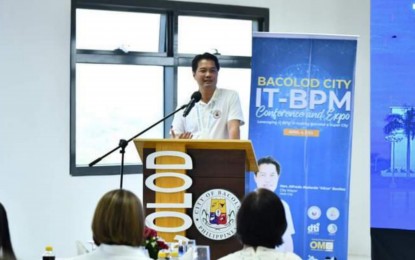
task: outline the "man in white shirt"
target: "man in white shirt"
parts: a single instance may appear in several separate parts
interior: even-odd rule
[[[280,175],[280,166],[278,162],[271,157],[265,157],[258,160],[258,165],[259,171],[255,175],[254,179],[258,188],[264,188],[269,190],[275,192],[277,188]],[[287,221],[287,228],[282,238],[284,243],[276,249],[283,252],[293,252],[294,248],[292,236],[295,232],[294,226],[290,209],[288,203],[281,199],[282,204],[283,204]]]
[[[193,76],[198,85],[198,89],[202,96],[200,102],[196,103],[194,107],[186,117],[180,114],[176,114],[173,120],[171,134],[173,138],[192,139],[240,139],[240,126],[244,124],[242,110],[238,93],[232,90],[217,88],[218,74],[220,67],[217,57],[209,53],[196,55],[192,62],[192,66]]]

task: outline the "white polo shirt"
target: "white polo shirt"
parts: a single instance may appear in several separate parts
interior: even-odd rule
[[[176,114],[173,120],[172,129],[176,135],[186,132],[191,132],[193,136],[193,139],[228,139],[229,135],[227,125],[228,121],[233,120],[239,120],[241,125],[244,125],[242,110],[238,93],[236,91],[225,89],[221,89],[217,88],[209,102],[207,104],[202,101],[199,101],[190,112],[187,117],[183,117],[183,114]]]

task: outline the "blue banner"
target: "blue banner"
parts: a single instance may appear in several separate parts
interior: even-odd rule
[[[370,135],[371,139],[371,210],[371,228],[415,230],[415,82],[413,74],[415,63],[415,54],[414,41],[415,33],[413,26],[415,21],[414,10],[403,5],[397,8],[396,1],[378,1],[372,5],[371,16],[371,127]],[[386,32],[393,32],[390,37],[382,37]],[[391,9],[396,19],[391,22]],[[401,36],[405,31],[405,39]]]
[[[248,190],[254,190],[258,187],[274,190],[281,198],[285,207],[288,224],[287,230],[283,238],[285,243],[277,249],[283,251],[293,251],[304,259],[347,259],[349,187],[352,131],[353,97],[354,79],[357,39],[352,36],[286,35],[270,33],[255,33],[253,37],[252,68],[249,137],[252,141],[259,164],[259,172],[250,176],[248,183]]]

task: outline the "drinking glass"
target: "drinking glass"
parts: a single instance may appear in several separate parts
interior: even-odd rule
[[[199,245],[195,247],[196,256],[195,260],[210,260],[210,247],[207,245]]]
[[[192,239],[191,239],[187,241],[186,250],[186,251],[191,250],[193,251],[193,259],[197,259],[196,244],[196,240]]]

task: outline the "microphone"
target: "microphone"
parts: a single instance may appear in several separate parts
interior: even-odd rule
[[[201,93],[198,91],[197,91],[192,94],[191,99],[186,107],[185,111],[184,109],[183,117],[186,117],[190,112],[193,107],[194,107],[195,103],[199,102],[202,97]]]

